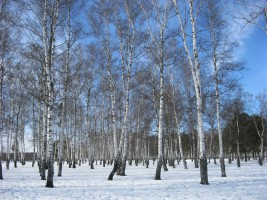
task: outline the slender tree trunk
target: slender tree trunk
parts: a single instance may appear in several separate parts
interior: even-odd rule
[[[35,108],[34,99],[32,103],[32,108],[33,112],[32,113],[32,121],[33,125],[32,130],[33,128],[32,132],[33,130],[33,136],[32,134],[33,138],[33,154],[32,167],[34,167],[36,159],[36,136],[37,138],[36,133],[36,127],[35,112]]]
[[[239,126],[239,119],[236,120],[237,130],[237,135],[238,135],[235,142],[236,142],[237,148],[237,167],[240,167],[240,156],[241,158],[240,153],[240,148],[239,137],[240,133]]]
[[[34,167],[36,158],[36,144],[35,137],[33,137],[33,154],[32,167]],[[35,131],[34,130],[34,132],[35,132]]]
[[[47,109],[46,105],[43,105],[43,118],[42,116],[43,122],[42,121],[43,125],[42,127],[43,127],[42,131],[44,132],[42,134],[41,145],[42,143],[41,148],[41,152],[42,150],[41,154],[42,158],[41,165],[41,180],[46,180],[45,169],[46,171],[47,163],[47,159],[46,161],[47,153]]]
[[[25,149],[24,134],[24,125],[23,112],[21,112],[20,117],[20,142],[21,146],[20,144],[21,152],[21,164],[24,165],[25,165]]]
[[[242,166],[240,164],[240,156],[241,158],[240,153],[240,148],[238,139],[236,140],[237,150],[237,167],[238,167]]]
[[[43,135],[42,146],[43,144],[42,151],[42,155],[41,174],[41,180],[46,180],[45,175],[45,171],[47,164],[47,141],[48,119],[48,104],[49,102],[47,96],[48,98],[48,84],[49,68],[48,63],[49,65],[48,55],[47,36],[47,14],[48,4],[47,0],[44,1],[43,19],[42,23],[43,33],[43,39],[42,37],[44,48],[44,55],[45,59],[43,69],[44,67],[43,71],[45,78],[45,82],[43,86],[44,103],[43,116]]]
[[[195,20],[193,16],[193,0],[189,0],[190,12],[190,18],[192,29],[193,42],[194,62],[195,60],[194,66],[194,70],[192,67],[193,78],[194,82],[197,101],[197,113],[198,129],[200,153],[200,168],[201,180],[201,184],[208,184],[208,178],[207,163],[205,147],[205,141],[203,128],[202,97],[201,88],[200,67],[198,60],[197,43],[195,25]]]
[[[221,173],[221,177],[226,177],[225,167],[224,156],[223,142],[222,135],[221,125],[220,110],[220,97],[219,88],[218,71],[216,49],[217,47],[214,43],[213,47],[214,46],[213,58],[214,72],[215,85],[216,91],[215,90],[216,104],[216,110],[217,122],[217,126],[219,138],[219,143],[220,159]],[[215,36],[213,31],[212,33],[213,43],[215,42]]]
[[[0,138],[1,142],[0,151],[0,179],[3,179],[2,164],[2,140],[3,134],[2,136],[3,130],[3,88],[4,72],[4,54],[3,54],[0,59]],[[9,137],[9,135],[6,136]],[[2,46],[4,46],[3,44]],[[3,41],[4,43],[4,40]]]
[[[18,113],[16,113],[16,129],[14,137],[14,167],[17,168],[17,164],[18,148],[18,139],[19,125],[19,121],[20,111],[21,109],[19,104]]]
[[[263,166],[264,152],[264,133],[265,131],[264,126],[265,128],[264,123],[264,118],[265,117],[261,116],[261,123],[262,129],[260,134],[260,132],[257,124],[256,121],[255,117],[253,116],[254,125],[255,125],[257,132],[261,142],[260,144],[260,148],[259,163],[260,166]]]
[[[139,111],[140,113],[140,107],[138,107],[138,113],[137,120],[136,135],[136,142],[135,157],[135,165],[138,166],[138,161],[140,157],[139,155],[140,149],[139,151],[140,146],[139,148],[140,143],[139,145],[140,141],[139,136],[140,120]]]
[[[188,124],[190,134],[191,136],[191,143],[192,159],[194,160],[194,164],[195,168],[197,168],[199,167],[198,163],[197,148],[197,142],[196,135],[194,130],[193,113],[193,109],[191,93],[191,82],[189,77],[188,79],[187,90],[188,94],[189,104],[189,126]]]
[[[39,111],[38,115],[39,113],[38,119],[39,117],[38,124],[38,131],[37,135],[38,133],[37,140],[38,140],[37,143],[37,147],[38,151],[37,156],[38,162],[39,172],[41,176],[42,156],[42,140],[43,126],[42,122],[43,120],[42,115],[43,117],[42,112],[42,105],[43,104],[39,103]]]
[[[174,114],[177,130],[178,138],[179,146],[179,150],[181,158],[182,162],[183,160],[184,169],[187,169],[187,164],[184,157],[182,142],[181,138],[180,127],[178,118],[176,110],[175,99],[174,83],[173,79],[174,80],[173,76],[172,75],[172,88],[173,86],[172,93],[172,98],[174,110]]]
[[[105,154],[106,148],[105,150],[106,145],[105,136],[105,119],[104,121],[105,114],[104,116],[105,112],[105,101],[106,95],[104,94],[103,96],[101,108],[101,137],[100,135],[101,139],[101,159],[103,162],[103,167],[105,167]]]
[[[2,155],[0,155],[0,180],[3,179],[3,175],[2,164]],[[1,152],[2,154],[2,151]]]
[[[10,138],[10,134],[11,130],[8,130],[7,133],[7,146],[6,161],[6,169],[9,170],[10,162],[10,140],[9,142]]]
[[[153,106],[155,114],[156,120],[155,119],[157,126],[157,131],[156,131],[158,134],[158,158],[156,172],[155,179],[157,180],[161,180],[160,174],[161,176],[161,170],[163,163],[163,146],[162,142],[163,144],[162,134],[160,136],[159,131],[159,117],[156,106],[156,102],[155,89],[155,80],[153,76],[152,80],[153,84],[152,92],[153,94]],[[162,130],[162,128],[160,129]],[[162,131],[160,132],[162,133]]]
[[[66,92],[65,85],[63,95],[62,110],[61,119],[60,132],[59,141],[60,139],[59,148],[59,163],[58,172],[58,176],[62,176],[63,159],[63,155],[64,139],[65,123],[65,110],[66,96]]]
[[[1,140],[0,153],[0,180],[3,179],[3,175],[2,164],[2,137],[0,134]],[[0,108],[1,110],[1,106],[0,104]]]
[[[115,111],[115,95],[114,97],[112,93],[111,97],[112,101],[112,120],[113,138],[114,154],[113,161],[114,159],[114,165],[112,170],[108,178],[108,180],[113,180],[113,177],[115,173],[116,173],[119,168],[120,152],[118,149],[117,142],[116,124]]]
[[[48,113],[47,119],[48,125],[47,129],[48,135],[48,170],[46,187],[54,187],[53,183],[54,169],[53,149],[53,135],[52,126],[53,108],[53,88],[49,88],[49,93],[48,91],[49,96]],[[52,81],[48,81],[48,84],[52,85],[53,84]]]
[[[152,32],[149,22],[149,18],[147,13],[142,4],[139,1],[139,4],[144,13],[146,17],[147,25],[151,38],[154,43],[154,44],[158,50],[158,63],[157,63],[160,69],[160,88],[159,113],[157,116],[157,111],[155,101],[155,90],[153,86],[153,105],[155,113],[157,125],[158,139],[158,159],[155,176],[155,180],[161,180],[161,171],[162,165],[167,163],[164,163],[163,146],[163,122],[164,90],[164,69],[165,65],[164,60],[165,56],[164,54],[165,48],[164,41],[165,43],[164,32],[167,24],[169,12],[169,4],[166,4],[166,8],[165,6],[161,11],[159,8],[161,6],[157,5],[153,0],[153,4],[156,12],[157,13],[156,18],[157,24],[159,27],[158,33],[159,35],[159,40],[156,39],[154,34]],[[154,82],[154,77],[153,79],[153,84]],[[158,117],[158,122],[157,120]]]
[[[161,169],[164,161],[163,156],[163,137],[162,139],[163,133],[163,106],[164,100],[163,96],[164,92],[164,69],[163,58],[163,54],[161,57],[160,75],[160,102],[159,113],[158,130],[158,159],[156,171],[155,180],[161,180]]]
[[[87,127],[88,137],[87,135],[88,143],[88,164],[89,164],[91,169],[94,169],[93,162],[94,164],[94,160],[92,152],[92,147],[91,149],[92,143],[92,139],[90,138],[91,136],[90,131],[91,133],[91,118],[89,118],[90,106],[91,90],[91,86],[88,90],[87,95],[87,107],[86,111],[87,109],[86,117]]]
[[[163,146],[162,150],[163,160],[163,169],[164,171],[168,171],[167,165],[168,157],[168,143],[166,138],[164,139],[163,140]],[[161,137],[164,138],[164,135]]]
[[[78,131],[79,143],[79,149],[78,153],[79,161],[79,166],[81,166],[82,160],[82,153],[81,138],[81,133],[82,135],[80,128],[78,128],[79,132]]]
[[[47,0],[44,1],[43,27],[43,40],[45,60],[45,67],[46,81],[47,95],[44,97],[48,100],[46,105],[47,109],[47,122],[48,144],[48,170],[46,186],[50,188],[54,187],[53,181],[54,171],[53,147],[53,130],[52,130],[54,99],[54,85],[53,78],[54,80],[53,71],[55,47],[55,34],[58,15],[59,9],[60,0],[56,0],[56,1],[52,7],[49,6]],[[48,37],[47,30],[47,24],[48,8],[52,9],[52,17],[49,25],[50,27],[50,33]]]
[[[213,155],[213,148],[214,144],[213,146],[213,140],[214,134],[213,129],[212,129],[210,137],[210,149],[209,162],[210,164],[210,159],[212,159]]]
[[[70,169],[72,165],[72,141],[73,135],[72,137],[73,134],[70,134],[70,138],[69,139],[67,134],[67,138],[68,140],[67,143],[68,155],[68,159],[69,163],[68,161],[69,167]],[[71,129],[69,127],[69,132],[71,133]]]
[[[263,136],[259,139],[261,139],[260,149],[259,164],[261,166],[263,166],[264,152],[264,137]]]
[[[64,143],[64,138],[65,124],[66,116],[65,118],[66,112],[66,107],[67,89],[68,80],[69,64],[70,46],[70,0],[68,0],[68,32],[67,51],[67,59],[64,71],[65,75],[64,80],[64,89],[63,93],[62,110],[61,117],[60,132],[60,136],[59,155],[59,161],[58,176],[62,176],[63,159]]]
[[[208,181],[208,173],[207,162],[205,146],[205,140],[203,128],[203,117],[202,104],[201,81],[200,68],[200,64],[198,60],[197,39],[195,16],[194,15],[194,1],[192,0],[188,0],[189,8],[189,16],[191,24],[192,38],[192,45],[193,59],[192,59],[188,48],[186,32],[185,31],[180,14],[179,8],[176,0],[173,0],[174,6],[175,4],[177,14],[181,29],[184,46],[190,65],[193,79],[194,83],[196,97],[197,103],[197,119],[199,140],[199,144],[200,150],[199,148],[200,158],[200,170],[201,184],[205,185],[209,184]]]
[[[118,149],[117,135],[116,126],[116,117],[115,108],[116,104],[115,89],[115,84],[112,76],[111,69],[111,56],[109,40],[110,38],[109,30],[107,24],[106,25],[106,32],[107,36],[106,45],[107,50],[106,51],[107,61],[108,59],[107,67],[109,79],[109,86],[111,90],[111,96],[112,122],[113,141],[114,149],[114,165],[112,170],[109,175],[108,180],[113,180],[113,177],[119,168],[119,162],[121,154],[120,153],[120,149]]]
[[[221,126],[220,113],[220,105],[219,94],[218,81],[216,84],[216,105],[217,121],[217,126],[219,138],[219,143],[220,159],[221,173],[221,177],[226,177],[225,164],[224,157],[224,153],[223,142]]]
[[[130,61],[128,68],[127,78],[127,82],[125,94],[125,103],[124,120],[123,124],[124,142],[123,150],[122,165],[119,174],[120,175],[125,176],[125,171],[127,158],[128,150],[128,117],[129,109],[130,93],[129,95],[130,89],[130,81],[131,77],[132,59],[133,53],[132,44],[131,46],[130,55],[129,57]]]
[[[187,169],[187,163],[184,157],[184,155],[182,147],[181,132],[180,134],[179,126],[178,128],[178,135],[179,145],[179,149],[181,157],[182,162],[183,160],[184,169]]]
[[[77,102],[76,97],[73,98],[75,98],[74,103],[74,123],[73,121],[74,125],[74,131],[73,129],[74,133],[73,138],[72,153],[73,153],[72,156],[72,168],[76,168],[76,152],[77,140],[76,142],[77,137],[76,122],[77,124],[76,119],[77,112],[76,109],[77,111],[76,100]]]

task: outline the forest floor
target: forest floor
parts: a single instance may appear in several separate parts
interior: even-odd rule
[[[256,160],[251,160],[247,162],[242,161],[239,169],[234,161],[231,165],[226,162],[226,171],[227,177],[220,177],[220,165],[211,163],[208,165],[209,185],[201,185],[199,169],[196,169],[191,161],[187,159],[188,169],[183,169],[181,163],[174,168],[168,166],[168,171],[161,171],[161,180],[154,180],[156,166],[150,160],[150,165],[148,169],[140,163],[138,167],[127,165],[126,172],[126,176],[115,176],[113,181],[107,180],[109,174],[113,167],[107,164],[105,168],[101,165],[94,165],[95,169],[90,169],[87,163],[81,165],[74,169],[67,166],[66,162],[63,168],[63,177],[57,177],[57,171],[58,167],[55,162],[54,188],[45,188],[46,181],[40,180],[37,164],[33,169],[30,161],[23,166],[19,163],[18,168],[14,168],[12,162],[9,171],[5,167],[5,162],[3,162],[3,175],[4,179],[0,181],[0,200],[26,200],[30,199],[34,200],[41,199],[57,200],[92,199],[96,200],[103,199],[115,200],[120,199],[156,199],[160,200],[165,199],[203,199],[207,200],[212,199],[220,199],[235,200],[242,199],[246,200],[259,199],[267,199],[267,164],[265,161],[263,166],[259,166]]]

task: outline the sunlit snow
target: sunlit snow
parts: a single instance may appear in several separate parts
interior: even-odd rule
[[[265,161],[264,166],[259,166],[256,160],[251,160],[247,162],[241,162],[241,167],[237,168],[236,163],[228,164],[226,159],[226,168],[227,178],[220,177],[220,166],[210,163],[208,167],[209,181],[210,185],[200,185],[199,169],[194,168],[191,161],[187,159],[188,169],[183,169],[182,165],[176,165],[176,168],[169,167],[167,172],[162,170],[161,175],[162,180],[154,180],[156,162],[154,166],[151,160],[150,165],[148,169],[140,163],[138,167],[127,165],[126,172],[127,176],[115,176],[113,181],[106,180],[112,168],[110,165],[104,167],[98,163],[93,170],[86,163],[74,169],[67,166],[66,162],[63,168],[63,177],[57,177],[57,166],[55,162],[54,188],[45,188],[46,181],[40,180],[37,164],[33,169],[28,161],[25,166],[19,164],[18,168],[14,168],[11,162],[10,170],[6,170],[4,161],[3,164],[3,175],[4,179],[0,181],[0,200],[11,200],[19,199],[23,200],[32,199],[48,199],[52,200],[56,199],[60,199],[64,200],[69,199],[92,199],[96,200],[101,199],[171,199],[217,199],[230,199],[234,200],[241,199],[247,200],[254,199],[267,199],[267,165]]]

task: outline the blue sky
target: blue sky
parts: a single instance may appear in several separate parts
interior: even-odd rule
[[[255,95],[256,95],[264,90],[264,88],[267,89],[267,80],[266,82],[267,76],[267,35],[264,31],[259,28],[255,26],[252,26],[249,35],[245,38],[243,39],[242,44],[239,48],[240,54],[240,58],[245,60],[247,69],[245,70],[243,74],[243,78],[241,82],[243,84],[245,91],[247,91]]]

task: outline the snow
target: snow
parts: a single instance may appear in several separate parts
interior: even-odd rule
[[[161,175],[162,180],[154,180],[156,166],[150,160],[150,165],[148,169],[140,163],[138,167],[127,165],[126,172],[127,176],[115,176],[113,181],[106,180],[113,166],[109,165],[105,167],[101,165],[94,165],[95,169],[90,169],[87,163],[74,169],[67,166],[66,162],[63,168],[63,177],[57,177],[57,166],[55,162],[54,188],[45,188],[46,181],[40,180],[37,164],[33,169],[31,166],[31,162],[27,162],[25,166],[19,164],[18,168],[14,168],[11,162],[10,170],[6,170],[4,161],[3,164],[3,175],[4,179],[0,181],[0,200],[9,200],[48,199],[52,200],[57,199],[63,200],[74,199],[91,199],[95,200],[104,199],[114,200],[121,199],[184,199],[206,199],[204,200],[215,199],[239,200],[267,199],[267,164],[265,161],[264,166],[259,166],[256,160],[251,160],[247,162],[241,162],[241,168],[237,167],[235,162],[228,164],[226,159],[226,171],[227,177],[220,177],[220,166],[210,163],[208,167],[209,181],[210,185],[200,185],[200,178],[199,169],[194,168],[193,163],[187,159],[188,169],[183,169],[182,165],[176,165],[176,168],[169,167],[167,172],[162,170]]]

